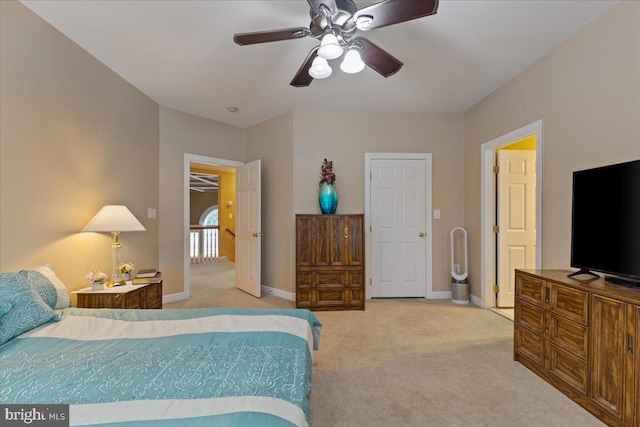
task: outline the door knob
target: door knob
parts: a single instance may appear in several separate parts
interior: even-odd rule
[[[424,232],[420,232],[419,235],[420,238],[425,237],[425,233]]]
[[[253,233],[252,235],[257,238],[258,237],[262,237],[263,235],[263,233],[259,232],[255,232],[257,233]]]

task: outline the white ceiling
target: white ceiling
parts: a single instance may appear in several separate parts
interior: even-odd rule
[[[472,0],[442,0],[436,15],[370,31],[363,35],[406,64],[397,74],[386,79],[367,67],[361,74],[347,75],[340,71],[336,60],[333,75],[326,80],[315,80],[308,88],[293,88],[289,83],[311,49],[319,43],[316,39],[308,38],[241,47],[233,43],[233,33],[309,26],[309,5],[305,0],[113,1],[46,1],[22,0],[24,4],[159,104],[237,126],[247,127],[293,110],[330,111],[437,112],[463,112],[555,48],[616,4],[618,0]],[[359,8],[376,2],[355,0]],[[240,108],[236,114],[226,110],[232,106]]]

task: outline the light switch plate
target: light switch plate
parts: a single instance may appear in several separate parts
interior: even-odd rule
[[[149,219],[153,219],[156,218],[157,213],[156,209],[152,208],[148,208],[148,217]]]
[[[434,216],[433,214],[434,219],[440,219],[440,210],[434,210]]]

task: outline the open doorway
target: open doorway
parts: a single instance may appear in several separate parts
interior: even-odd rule
[[[193,162],[190,166],[190,233],[189,252],[191,265],[198,264],[205,264],[218,262],[225,257],[220,254],[220,244],[219,240],[220,234],[219,222],[220,210],[219,202],[220,188],[220,176],[214,171],[209,169],[209,165],[203,165]]]
[[[514,306],[508,302],[513,298],[514,279],[512,270],[516,268],[541,268],[542,262],[542,149],[543,145],[542,124],[540,120],[483,144],[481,148],[481,196],[482,200],[481,221],[481,256],[482,294],[480,300],[474,297],[474,303],[486,308],[496,308],[502,306]],[[503,176],[497,176],[500,172],[500,167],[497,163],[501,158]],[[530,241],[524,242],[521,237],[527,234]],[[535,141],[535,146],[530,151],[532,141]]]
[[[235,192],[235,169],[244,163],[228,160],[185,153],[184,178],[185,187],[184,210],[185,231],[184,244],[184,272],[185,293],[187,298],[191,297],[192,266],[199,279],[204,275],[219,278],[226,278],[227,283],[219,282],[224,286],[235,286],[234,278],[235,264],[235,211],[236,207]],[[214,270],[219,267],[225,269],[225,274],[217,274]]]

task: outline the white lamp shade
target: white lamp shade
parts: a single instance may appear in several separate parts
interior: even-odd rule
[[[326,78],[330,76],[332,72],[332,68],[328,64],[328,62],[323,57],[317,56],[313,61],[311,66],[308,71],[309,75],[315,79],[322,79]]]
[[[363,62],[359,53],[357,50],[349,50],[340,66],[340,67],[343,72],[351,74],[361,72],[365,67],[365,63]]]
[[[337,58],[341,56],[343,52],[343,47],[340,45],[336,36],[332,34],[326,34],[322,39],[320,48],[318,50],[318,55],[324,59],[329,60]]]
[[[120,205],[106,205],[98,212],[82,231],[85,232],[121,232],[146,231],[145,227],[139,222],[126,206]]]

